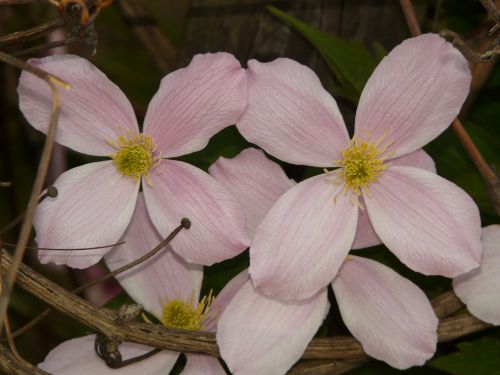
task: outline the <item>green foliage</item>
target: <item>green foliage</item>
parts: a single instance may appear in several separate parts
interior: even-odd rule
[[[271,13],[289,25],[311,42],[326,61],[340,84],[340,88],[335,90],[335,94],[346,98],[354,102],[357,102],[364,86],[369,77],[381,58],[385,53],[383,48],[379,43],[374,47],[376,56],[372,55],[368,49],[358,42],[345,40],[319,31],[307,24],[289,15],[274,7],[270,6],[268,8]]]
[[[442,356],[431,361],[430,366],[447,372],[454,375],[500,375],[500,340],[490,337],[486,337],[470,342],[462,342],[457,345],[459,350],[458,352]]]

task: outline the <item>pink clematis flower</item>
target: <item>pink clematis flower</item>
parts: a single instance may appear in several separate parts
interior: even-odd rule
[[[243,272],[231,280],[215,299],[209,295],[198,301],[203,277],[203,267],[187,263],[167,245],[159,254],[138,266],[119,275],[117,279],[128,294],[168,328],[214,331],[221,313],[232,297],[248,279],[248,272]],[[123,375],[139,374],[146,375],[164,375],[170,372],[177,360],[179,352],[162,351],[140,362],[118,369],[110,369],[97,355],[94,350],[95,335],[89,335],[64,342],[51,351],[39,367],[55,375],[71,374],[76,375],[98,374]],[[132,220],[123,237],[126,243],[116,247],[105,256],[105,262],[112,271],[129,263],[147,252],[159,243],[162,239],[151,222],[142,193],[140,193]],[[225,371],[217,359],[206,355],[186,354],[187,362],[182,374],[199,374],[224,375]],[[124,360],[149,352],[153,348],[133,343],[122,343],[119,349]]]
[[[456,277],[453,281],[453,288],[457,296],[466,304],[469,311],[478,318],[493,325],[500,325],[500,225],[496,224],[482,228],[482,258],[480,267],[473,270],[466,274]]]
[[[175,228],[184,216],[192,220],[191,231],[180,233],[171,244],[175,251],[189,262],[208,265],[234,256],[247,247],[248,240],[244,230],[244,218],[239,204],[206,173],[184,162],[164,159],[183,155],[203,149],[212,135],[236,121],[246,105],[246,82],[245,73],[236,59],[228,53],[196,55],[189,66],[169,74],[162,81],[158,91],[150,102],[145,118],[143,134],[139,129],[131,104],[119,88],[87,60],[71,55],[57,56],[30,60],[33,64],[64,79],[72,85],[72,89],[61,93],[63,104],[56,141],[79,152],[97,156],[110,156],[112,160],[91,163],[72,169],[61,175],[55,183],[59,193],[57,198],[44,200],[37,209],[34,224],[38,246],[46,248],[87,248],[116,243],[130,223],[142,179],[148,215],[161,235],[165,236]],[[27,119],[38,131],[47,132],[50,114],[50,94],[46,84],[32,75],[22,72],[18,88],[20,108]],[[80,251],[38,251],[41,263],[53,262],[77,268],[84,268],[97,263],[110,248]]]
[[[365,351],[370,355],[400,369],[422,364],[434,354],[436,346],[438,321],[426,296],[418,287],[389,268],[372,260],[355,256],[349,256],[331,283],[344,321],[351,332],[362,344]],[[222,357],[234,375],[259,374],[284,374],[301,356],[321,324],[328,311],[327,287],[323,287],[313,296],[301,301],[280,301],[264,295],[248,280],[235,295],[224,311],[218,323],[217,338]],[[279,166],[265,157],[262,151],[246,149],[233,159],[220,158],[208,171],[240,200],[245,211],[248,234],[252,236],[275,202],[294,185]],[[434,171],[434,163],[423,151],[419,150],[395,161],[399,164]],[[373,234],[368,226],[356,234],[359,243],[374,243]]]
[[[477,267],[480,260],[480,219],[477,207],[471,198],[457,186],[433,173],[413,167],[397,165],[394,161],[417,150],[440,134],[454,119],[467,95],[471,77],[466,60],[453,46],[437,35],[427,34],[403,42],[384,58],[367,82],[360,99],[356,116],[354,137],[350,140],[337,104],[310,69],[289,59],[278,59],[267,64],[249,60],[247,73],[249,96],[247,109],[237,123],[238,129],[247,140],[258,145],[274,156],[290,163],[337,169],[304,180],[288,191],[279,199],[259,226],[252,242],[250,273],[256,287],[266,294],[286,300],[309,298],[331,281],[341,266],[354,240],[360,211],[365,210],[377,237],[404,263],[413,270],[429,275],[436,274],[453,277]]]

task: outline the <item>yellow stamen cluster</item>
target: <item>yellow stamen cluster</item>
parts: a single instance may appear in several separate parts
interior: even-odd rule
[[[196,307],[194,305],[194,300],[193,295],[189,301],[177,300],[172,300],[164,304],[163,308],[163,312],[161,320],[165,327],[170,328],[193,330],[197,331],[202,329],[203,324],[209,315],[214,298],[211,290],[208,295],[202,298]]]
[[[385,160],[394,154],[386,152],[388,145],[384,147],[380,147],[385,137],[385,136],[376,141],[370,142],[354,137],[353,137],[347,148],[342,151],[342,160],[334,161],[334,165],[340,168],[334,172],[339,180],[345,184],[344,192],[352,191],[357,197],[363,192],[370,195],[369,185],[378,180],[389,165]]]
[[[122,175],[130,177],[137,181],[143,176],[146,182],[151,185],[149,171],[156,167],[161,161],[161,155],[156,155],[156,147],[151,137],[140,134],[129,133],[127,136],[120,135],[116,141],[108,141],[108,143],[118,151],[114,154],[110,155],[117,169]]]

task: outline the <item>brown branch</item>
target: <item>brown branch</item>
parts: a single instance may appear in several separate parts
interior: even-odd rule
[[[19,286],[61,312],[72,317],[96,331],[120,341],[126,341],[144,344],[160,349],[207,354],[213,356],[219,356],[219,351],[213,333],[168,329],[161,325],[156,325],[139,322],[129,322],[125,323],[116,321],[117,313],[112,310],[98,307],[71,293],[22,264],[19,269],[18,282]],[[306,349],[302,359],[353,360],[363,360],[368,358],[364,352],[360,343],[350,336],[336,336],[338,337],[318,338],[314,339]],[[448,341],[486,328],[491,325],[479,321],[468,313],[441,320],[439,327],[439,341]],[[6,251],[2,251],[1,271],[7,270],[11,266],[12,258]]]
[[[21,229],[11,268],[8,270],[6,278],[2,278],[0,301],[0,322],[3,322],[8,306],[13,285],[15,281],[18,269],[22,261],[26,247],[28,243],[32,227],[32,220],[43,186],[49,165],[52,149],[54,144],[57,126],[61,105],[60,97],[56,85],[68,89],[69,84],[54,76],[0,51],[0,60],[31,73],[42,79],[49,85],[52,95],[52,103],[51,116],[44,148],[40,160],[39,166]],[[2,328],[0,324],[0,333]]]
[[[22,363],[18,361],[15,357],[7,348],[0,344],[0,367],[4,372],[9,374],[24,375],[51,375],[46,372],[34,366]]]
[[[61,18],[59,18],[54,20],[27,30],[15,32],[4,36],[0,36],[0,48],[8,45],[20,43],[28,41],[42,36],[58,28],[63,26],[66,22]]]
[[[133,31],[136,36],[144,46],[145,50],[149,53],[156,66],[162,74],[168,73],[175,68],[177,53],[176,47],[164,34],[159,27],[155,18],[149,14],[140,2],[133,0],[119,0],[115,2],[122,13],[122,17],[126,23],[130,25]]]
[[[451,128],[454,132],[482,176],[490,193],[490,197],[493,203],[493,206],[496,212],[500,215],[500,178],[495,172],[487,163],[479,150],[468,134],[458,118],[453,121]],[[421,32],[411,0],[400,0],[401,7],[412,35],[417,36],[421,34]]]
[[[183,218],[179,226],[173,230],[170,234],[151,250],[142,256],[119,268],[100,277],[71,291],[73,293],[78,294],[96,284],[103,282],[124,272],[142,263],[156,255],[161,250],[183,229],[189,229],[191,225],[190,219]],[[16,337],[26,332],[32,328],[47,316],[52,310],[50,307],[44,310],[29,322],[14,332],[13,337]],[[85,250],[88,249],[102,248],[103,247],[85,248]],[[117,245],[125,243],[125,240],[116,244]]]

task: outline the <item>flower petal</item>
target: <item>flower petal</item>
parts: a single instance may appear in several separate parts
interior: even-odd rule
[[[226,372],[222,366],[217,358],[211,357],[206,355],[192,354],[186,354],[187,361],[182,373],[184,375],[226,375]]]
[[[116,168],[111,161],[102,161],[88,164],[71,169],[60,176],[54,184],[58,191],[58,196],[54,198],[47,198],[38,206],[34,217],[33,224],[36,231],[36,241],[39,248],[56,248],[63,249],[86,248],[115,244],[127,228],[133,213],[139,188],[139,183],[117,173]],[[57,264],[65,264],[74,268],[85,268],[97,263],[110,249],[110,247],[92,250],[70,250],[66,251],[44,250],[38,250],[38,256],[41,263],[53,262]]]
[[[246,220],[246,226],[247,232],[251,238],[254,236],[256,228],[267,214],[269,210],[281,195],[296,183],[288,178],[280,166],[266,157],[262,151],[253,148],[249,148],[242,151],[239,155],[232,159],[228,159],[221,157],[209,168],[209,173],[223,186],[238,199],[244,209]]]
[[[188,301],[192,298],[197,301],[199,296],[203,277],[203,266],[189,264],[172,251],[170,246],[166,245],[158,254],[133,268],[117,276],[118,281],[130,296],[147,310],[159,318],[163,311],[163,304],[167,301],[177,299]],[[152,223],[147,212],[143,196],[140,192],[135,211],[130,224],[121,240],[127,243],[117,246],[104,257],[109,269],[113,271],[135,260],[155,248],[162,240]]]
[[[59,89],[62,105],[57,132],[56,141],[77,151],[91,155],[106,156],[115,151],[106,141],[114,141],[119,135],[129,132],[138,133],[137,121],[132,106],[122,91],[99,70],[87,60],[74,55],[47,56],[40,59],[31,59],[29,62],[37,67],[55,75],[69,83],[72,87],[67,90]],[[20,108],[29,123],[39,131],[46,133],[48,129],[52,105],[51,92],[47,83],[27,71],[23,71],[20,78],[18,90]]]
[[[500,268],[500,225],[491,225],[482,229],[482,257],[481,266],[464,275],[459,276],[453,280],[453,288],[458,297],[466,304],[469,311],[478,318],[486,322],[496,325],[500,325],[500,273],[498,272]]]
[[[379,139],[385,136],[389,151],[395,151],[395,157],[407,154],[425,145],[446,129],[457,115],[468,93],[471,77],[467,61],[457,49],[436,34],[426,34],[408,39],[392,50],[388,56],[383,59],[368,81],[361,95],[356,116],[355,132],[358,136],[369,135],[371,139]]]
[[[219,322],[216,336],[222,357],[234,375],[273,374],[284,374],[300,357],[322,323],[329,309],[327,294],[327,288],[323,288],[311,298],[298,302],[282,302],[267,297],[257,292],[249,280],[235,296],[224,312]]]
[[[277,202],[257,229],[250,251],[250,274],[255,286],[264,294],[284,300],[298,300],[310,297],[332,280],[340,267],[351,246],[355,233],[358,209],[342,192],[343,186],[335,185],[328,181],[328,177],[324,174],[303,181],[287,191]],[[333,197],[338,194],[335,204]]]
[[[331,166],[333,160],[341,159],[340,152],[349,142],[349,137],[342,117],[335,101],[323,87],[315,73],[307,67],[289,59],[280,58],[268,63],[261,63],[255,60],[249,61],[247,71],[249,96],[247,109],[237,123],[238,129],[247,140],[258,145],[267,152],[280,159],[292,163],[324,167]]]
[[[158,91],[150,102],[144,121],[144,133],[153,137],[156,144],[165,157],[175,157],[194,152],[204,148],[212,136],[227,126],[234,124],[245,108],[247,100],[246,78],[244,70],[233,56],[227,53],[195,55],[189,66],[171,73],[164,77]]]
[[[211,313],[208,318],[204,323],[203,329],[209,331],[215,332],[216,330],[217,324],[223,312],[234,296],[241,288],[250,278],[247,268],[241,272],[230,280],[217,296],[214,301],[210,309]]]
[[[183,217],[189,218],[192,224],[190,230],[184,230],[175,237],[171,243],[172,248],[188,262],[197,264],[210,265],[235,256],[244,250],[249,244],[249,240],[244,228],[245,224],[244,213],[239,203],[221,186],[210,176],[201,170],[183,162],[164,159],[151,175],[153,186],[144,185],[144,191],[147,208],[152,221],[162,236],[166,236],[178,225]]]
[[[405,369],[412,366],[424,364],[426,360],[432,357],[436,349],[438,320],[427,297],[416,285],[401,276],[388,267],[372,260],[351,256],[343,265],[332,285],[339,307],[344,322],[355,338],[361,342],[366,353],[375,358],[386,362],[390,365],[399,369]]]
[[[382,242],[375,232],[371,223],[366,209],[359,210],[358,222],[355,239],[354,239],[352,247],[354,249],[360,249],[381,244]],[[403,166],[418,167],[433,173],[436,173],[436,168],[433,160],[424,150],[420,149],[411,153],[395,159],[392,159],[390,163],[394,166]],[[360,202],[362,207],[365,207],[363,199],[361,197]]]
[[[403,156],[390,160],[390,164],[393,166],[406,166],[420,168],[436,174],[436,167],[434,162],[430,155],[427,154],[423,149],[419,149]]]
[[[429,275],[442,275],[448,277],[453,277],[466,272],[479,265],[481,253],[480,235],[481,233],[479,211],[473,200],[462,190],[454,184],[434,174],[418,168],[395,166],[388,168],[379,181],[370,186],[371,196],[364,195],[366,207],[372,224],[377,234],[384,243],[401,261],[414,270]]]
[[[359,200],[362,208],[364,209],[360,209],[358,215],[358,220],[356,230],[356,234],[352,246],[352,250],[361,249],[378,245],[383,243],[375,232],[371,223],[366,209],[362,198],[361,196]]]
[[[98,357],[94,349],[94,345],[95,335],[89,335],[64,342],[52,350],[38,367],[54,375],[87,375],[91,374],[106,375],[111,375],[119,373],[121,375],[134,375],[138,374],[157,375],[161,375],[168,374],[175,364],[179,353],[166,351],[162,351],[146,359],[124,367],[118,370],[109,368],[102,359]],[[153,348],[138,344],[132,343],[122,343],[119,348],[121,354],[124,360],[138,356],[146,353],[153,349]]]

